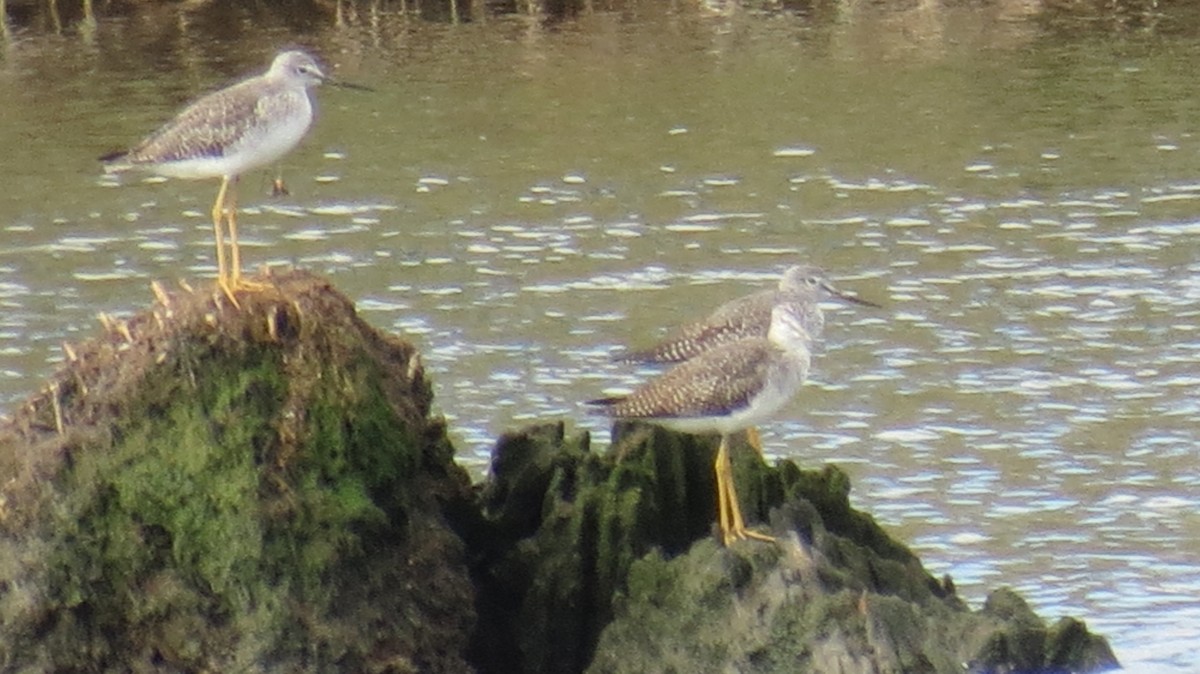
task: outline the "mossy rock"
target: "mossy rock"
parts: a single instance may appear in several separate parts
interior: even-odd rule
[[[1051,631],[1020,601],[1006,611],[993,602],[982,611],[970,611],[948,583],[931,577],[908,547],[888,536],[870,516],[849,506],[849,478],[834,466],[804,471],[788,460],[770,468],[748,447],[734,447],[733,462],[742,509],[750,525],[769,529],[779,542],[744,541],[724,549],[712,534],[715,509],[713,461],[718,439],[683,435],[640,424],[618,424],[613,447],[603,455],[591,452],[587,433],[568,438],[562,425],[534,426],[502,438],[495,450],[493,472],[482,493],[484,520],[474,567],[483,601],[474,659],[487,672],[961,672],[967,662],[978,672],[1100,671],[1117,663],[1106,643],[1075,621]]]
[[[351,302],[314,276],[296,273],[260,280],[268,289],[239,295],[240,309],[215,292],[162,292],[155,307],[125,323],[106,321],[106,335],[70,350],[72,357],[43,393],[27,402],[0,431],[0,517],[0,669],[34,671],[329,671],[469,671],[462,655],[473,623],[473,596],[461,543],[443,522],[442,507],[469,498],[466,475],[454,466],[442,422],[428,418],[432,393],[413,345],[374,331],[357,317]]]
[[[593,453],[587,433],[568,436],[562,423],[536,425],[500,438],[488,481],[474,490],[455,463],[442,421],[430,417],[431,390],[413,345],[367,327],[344,297],[310,274],[260,278],[266,290],[240,294],[237,308],[218,292],[161,292],[155,307],[126,323],[107,321],[104,336],[68,351],[69,363],[0,428],[0,662],[2,671],[126,671],[601,672],[644,671],[868,672],[1017,671],[1097,671],[1116,664],[1105,641],[1071,618],[1047,627],[1016,594],[999,589],[981,611],[970,611],[946,582],[931,578],[911,551],[849,503],[850,480],[834,466],[805,471],[788,461],[771,468],[740,442],[733,449],[735,480],[748,523],[769,530],[779,543],[741,542],[728,549],[715,543],[714,438],[683,435],[640,424],[617,424],[609,451]]]

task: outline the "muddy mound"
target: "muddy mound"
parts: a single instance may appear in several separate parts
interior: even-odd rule
[[[713,541],[715,437],[689,436],[639,424],[619,424],[614,446],[593,452],[587,433],[568,434],[562,421],[530,426],[498,440],[488,481],[474,489],[456,463],[442,420],[430,415],[432,392],[414,345],[363,323],[348,300],[318,277],[296,272],[257,279],[263,290],[239,294],[237,307],[220,292],[160,289],[152,307],[126,323],[106,319],[102,336],[67,349],[68,361],[43,389],[0,426],[0,670],[45,672],[530,672],[754,671],[759,672],[1086,672],[1117,666],[1106,642],[1069,617],[1047,626],[1012,591],[996,590],[981,610],[970,610],[947,580],[930,577],[915,554],[849,503],[849,478],[834,466],[807,471],[788,461],[770,467],[753,450],[735,448],[734,471],[748,521],[768,528],[778,543],[744,542],[725,549]]]
[[[468,496],[468,480],[454,465],[442,422],[428,418],[432,392],[413,345],[377,332],[358,318],[351,303],[321,279],[302,272],[267,278],[262,292],[238,294],[239,308],[218,292],[156,289],[157,302],[127,323],[107,321],[103,336],[68,349],[69,360],[44,390],[17,411],[0,431],[0,588],[0,667],[42,670],[299,671],[465,671],[459,655],[473,625],[473,593],[465,570],[462,545],[443,522],[442,507]]]

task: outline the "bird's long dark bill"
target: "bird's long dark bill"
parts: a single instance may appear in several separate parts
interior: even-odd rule
[[[834,296],[849,302],[863,306],[866,306],[874,308],[882,308],[882,305],[847,294],[841,292],[825,284],[824,288]]]
[[[328,85],[334,86],[336,87],[369,92],[375,92],[376,90],[368,86],[329,78],[326,78],[323,82]]]

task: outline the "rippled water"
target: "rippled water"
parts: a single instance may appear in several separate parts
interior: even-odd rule
[[[513,17],[449,27],[389,13],[302,28],[266,18],[258,40],[212,37],[185,8],[192,20],[153,31],[157,17],[102,18],[91,31],[17,34],[0,51],[0,140],[8,149],[0,175],[0,399],[17,406],[62,359],[60,345],[96,334],[95,313],[129,314],[147,305],[150,279],[200,281],[214,272],[209,211],[215,184],[103,177],[93,157],[134,141],[190,96],[265,65],[278,45],[305,44],[376,94],[322,89],[318,125],[282,168],[293,196],[268,198],[270,172],[243,179],[243,256],[249,264],[295,264],[327,273],[374,325],[407,335],[421,346],[463,462],[482,475],[495,436],[530,421],[560,418],[607,439],[605,423],[584,413],[578,401],[637,384],[656,371],[608,362],[611,350],[644,342],[728,299],[772,284],[794,261],[822,263],[846,289],[886,305],[884,311],[833,303],[813,379],[784,417],[763,429],[767,452],[809,465],[837,461],[854,476],[854,500],[913,545],[933,572],[952,574],[961,593],[977,604],[989,587],[1015,585],[1048,617],[1075,614],[1111,639],[1123,663],[1141,671],[1200,670],[1200,464],[1197,460],[1200,164],[1193,68],[1200,46],[1185,30],[1148,30],[984,8],[889,11],[876,7],[833,21],[793,14],[668,12],[639,6],[640,14],[592,13],[558,24]]]

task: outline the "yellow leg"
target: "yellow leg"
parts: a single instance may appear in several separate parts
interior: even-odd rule
[[[232,185],[229,191],[229,198],[227,206],[228,212],[228,223],[229,227],[232,265],[230,278],[231,286],[236,289],[239,284],[241,273],[240,252],[238,241],[236,220],[237,184],[238,179],[235,175],[230,181]]]
[[[217,281],[223,288],[226,275],[226,271],[222,222],[224,214],[224,203],[229,181],[228,177],[223,177],[212,211],[213,222],[216,245],[218,274]]]
[[[719,527],[723,543],[726,547],[736,540],[752,539],[769,542],[776,541],[773,537],[750,530],[746,528],[740,508],[740,504],[733,481],[732,467],[728,449],[728,436],[723,435],[718,450],[715,466],[718,493]]]
[[[228,220],[231,243],[231,267],[230,290],[259,291],[271,286],[265,284],[243,280],[241,274],[240,246],[238,242],[236,218],[236,190],[238,178],[234,177],[231,182],[233,182],[228,203]]]
[[[763,456],[763,448],[760,435],[756,427],[752,426],[745,430],[747,443],[761,456]]]
[[[275,178],[272,182],[272,197],[290,196],[290,192],[286,186],[282,174],[282,166],[277,166],[277,174]]]
[[[240,308],[233,291],[225,258],[224,242],[222,224],[230,191],[229,187],[231,180],[228,176],[224,176],[213,209],[214,229],[217,251],[218,276],[217,281],[219,287],[234,306]],[[237,265],[237,256],[236,249],[234,249],[234,264]]]
[[[714,468],[716,484],[718,512],[718,526],[721,537],[722,544],[728,546],[732,540],[730,533],[732,526],[727,499],[728,493],[726,482],[729,462],[726,437],[722,435],[715,461]]]

